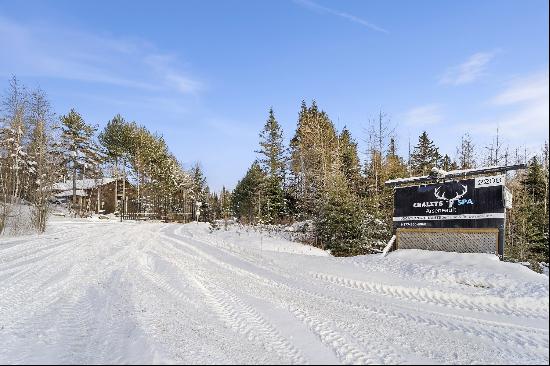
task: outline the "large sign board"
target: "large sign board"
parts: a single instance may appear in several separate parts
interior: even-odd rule
[[[394,199],[394,216],[393,220],[395,228],[503,228],[505,216],[505,178],[503,174],[495,176],[479,177],[470,179],[458,180],[435,184],[401,187],[395,188]]]

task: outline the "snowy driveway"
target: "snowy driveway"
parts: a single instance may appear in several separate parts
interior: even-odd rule
[[[45,235],[0,240],[0,363],[393,363],[548,363],[548,277],[536,274],[518,265],[501,263],[483,255],[438,254],[414,251],[395,252],[384,258],[377,256],[343,258],[289,253],[307,247],[261,237],[257,234],[218,231],[211,235],[205,225],[57,221]],[[315,248],[311,254],[325,254]]]

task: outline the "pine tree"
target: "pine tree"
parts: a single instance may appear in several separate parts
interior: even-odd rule
[[[113,119],[108,122],[104,129],[99,135],[99,141],[103,148],[107,157],[113,162],[115,174],[115,191],[118,192],[119,166],[122,162],[123,170],[123,202],[125,199],[126,163],[130,151],[131,127],[119,113]],[[114,195],[114,207],[118,207],[117,195]]]
[[[256,151],[260,156],[258,160],[261,167],[268,176],[277,177],[283,182],[286,174],[286,160],[285,151],[283,143],[283,133],[281,128],[274,115],[273,109],[271,107],[269,111],[269,116],[260,134],[260,150]]]
[[[284,188],[284,184],[286,173],[286,167],[287,159],[284,153],[283,138],[282,131],[274,115],[272,107],[269,112],[269,116],[263,129],[260,134],[260,148],[257,152],[260,156],[258,161],[262,169],[266,175],[261,194],[264,198],[263,201],[265,208],[263,211],[263,221],[271,223],[279,220],[287,213]]]
[[[353,193],[359,196],[363,193],[363,178],[360,172],[360,162],[357,149],[357,144],[352,137],[349,131],[345,126],[339,136],[339,146],[341,166],[342,171],[350,189]]]
[[[80,170],[83,179],[85,175],[86,168],[98,166],[99,158],[97,146],[93,143],[93,138],[96,128],[86,123],[80,115],[72,108],[68,114],[60,117],[62,125],[61,140],[61,146],[63,150],[65,159],[65,164],[70,167],[72,174],[73,205],[77,203],[76,197],[76,184],[77,174]]]
[[[548,213],[547,194],[548,174],[544,163],[539,163],[539,157],[535,156],[529,160],[527,171],[521,171],[507,184],[514,196],[514,205],[508,215],[508,230],[506,250],[506,257],[516,260],[531,262],[533,269],[537,270],[539,261],[548,263],[549,254],[548,249]]]
[[[229,218],[230,219],[232,211],[232,196],[231,192],[226,189],[223,185],[222,190],[220,196],[220,202],[222,214],[222,217],[224,221],[224,226],[226,230],[227,228]]]
[[[527,215],[527,239],[528,249],[531,259],[535,261],[543,261],[548,262],[549,255],[548,238],[548,216],[546,210],[546,179],[543,167],[535,155],[529,162],[527,174],[522,181],[529,207],[526,211]]]
[[[400,178],[408,176],[408,171],[407,166],[402,157],[397,154],[397,144],[395,138],[391,138],[389,143],[388,152],[383,163],[382,169],[381,180],[383,182],[392,179]],[[380,188],[380,199],[376,210],[371,210],[371,215],[374,220],[380,220],[385,227],[386,233],[385,235],[389,236],[392,223],[393,213],[393,188],[383,185]],[[385,239],[380,234],[380,230],[384,230],[378,222],[377,228],[374,232],[376,241],[379,241]]]
[[[217,193],[213,192],[214,193],[210,193],[209,198],[209,217],[208,221],[213,222],[221,218],[222,218],[222,212],[221,201]]]
[[[248,170],[245,176],[237,184],[233,192],[231,200],[233,211],[237,219],[247,223],[254,224],[262,221],[262,187],[265,179],[265,175],[258,162],[254,162]]]
[[[452,161],[452,160],[446,153],[441,160],[440,164],[440,168],[446,171],[449,171],[458,169],[458,166],[456,162]]]
[[[323,249],[330,250],[331,254],[338,256],[349,256],[365,253],[363,226],[364,213],[362,207],[359,203],[356,196],[351,193],[344,178],[343,174],[338,173],[333,176],[333,181],[328,190],[319,204],[320,209],[315,219],[315,226],[316,234],[323,245]]]
[[[411,155],[411,168],[414,174],[427,175],[433,167],[437,167],[441,159],[438,149],[433,142],[429,138],[425,130],[419,137],[418,145],[414,149]]]
[[[190,173],[191,177],[192,185],[191,191],[193,195],[195,206],[198,202],[201,206],[201,212],[202,210],[202,205],[207,205],[207,188],[206,179],[202,171],[200,164],[196,163],[192,168]]]
[[[325,112],[319,110],[315,102],[309,107],[302,101],[296,133],[291,141],[291,168],[292,178],[291,189],[296,201],[296,206],[299,218],[308,218],[313,216],[316,208],[316,201],[321,198],[322,193],[330,182],[329,178],[334,162],[339,160],[338,149],[338,139],[333,123]]]

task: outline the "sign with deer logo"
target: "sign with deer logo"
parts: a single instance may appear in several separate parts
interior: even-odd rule
[[[451,181],[436,184],[402,187],[395,189],[395,197],[394,226],[401,227],[454,227],[458,228],[467,227],[477,227],[481,228],[498,226],[500,222],[504,220],[504,187],[502,183],[491,180],[491,184],[485,184],[478,178]]]

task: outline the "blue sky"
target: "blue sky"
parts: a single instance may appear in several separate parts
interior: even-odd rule
[[[294,132],[300,102],[314,100],[327,112],[339,129],[347,125],[364,150],[368,123],[382,108],[395,126],[401,153],[406,154],[408,139],[414,144],[421,131],[426,129],[443,152],[453,156],[461,135],[469,131],[479,148],[490,144],[498,125],[504,143],[512,148],[523,145],[533,152],[548,139],[549,114],[548,97],[548,1],[391,1],[267,0],[245,1],[0,1],[0,77],[4,89],[12,73],[29,87],[41,86],[47,92],[58,115],[74,107],[91,123],[103,126],[116,112],[164,135],[172,151],[187,167],[200,160],[212,188],[233,187],[254,159],[260,131],[272,106],[288,140]]]

